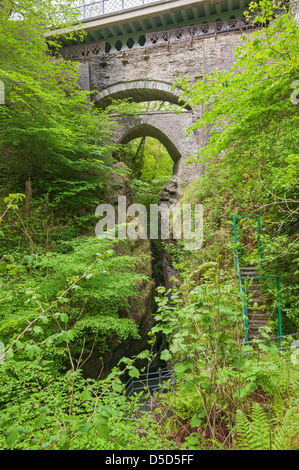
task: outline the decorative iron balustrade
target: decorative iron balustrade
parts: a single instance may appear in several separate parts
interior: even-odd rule
[[[241,33],[247,30],[255,28],[259,28],[263,26],[259,23],[255,23],[251,21],[247,21],[244,17],[239,19],[233,18],[226,20],[219,20],[209,23],[205,22],[201,24],[177,28],[172,30],[147,33],[146,36],[146,42],[145,46],[147,47],[163,45],[169,45],[172,43],[190,40],[192,45],[193,40],[207,38],[205,37],[215,36],[219,34],[227,34],[233,32],[239,32]]]
[[[66,60],[72,60],[86,59],[94,57],[99,55],[103,55],[105,52],[105,42],[96,42],[98,43],[82,44],[74,45],[61,48],[59,52]]]
[[[157,0],[102,0],[97,2],[93,2],[86,4],[84,3],[76,7],[80,12],[80,21],[85,20],[91,18],[108,14],[128,9],[145,5],[150,3],[157,2]]]
[[[115,52],[132,50],[132,49],[145,47],[145,50],[154,46],[165,46],[170,47],[170,45],[179,42],[190,42],[191,47],[194,40],[199,40],[220,34],[227,34],[235,32],[241,34],[245,31],[256,28],[260,28],[266,26],[252,21],[247,22],[245,18],[233,18],[226,20],[218,20],[214,22],[177,28],[171,30],[147,33],[146,36],[142,35],[137,39],[127,38],[123,40],[118,39],[113,48],[110,43],[105,41],[93,43],[76,45],[63,47],[60,52],[65,59],[78,60],[87,60],[97,56]]]

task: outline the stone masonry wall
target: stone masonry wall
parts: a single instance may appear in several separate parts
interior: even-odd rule
[[[127,89],[127,96],[130,96],[130,89],[136,87],[135,83],[144,81],[144,96],[146,101],[150,97],[158,100],[163,97],[163,91],[167,86],[170,91],[177,77],[188,76],[191,84],[202,78],[216,68],[223,70],[230,68],[234,62],[234,49],[243,42],[239,33],[235,32],[194,41],[191,48],[189,41],[175,43],[171,45],[169,49],[164,45],[136,49],[98,56],[82,63],[79,81],[82,88],[88,90],[94,90],[100,93],[116,85],[123,90]],[[206,143],[207,137],[202,130],[194,132],[187,140],[184,136],[187,126],[201,117],[201,110],[199,106],[190,113],[163,117],[140,118],[157,128],[170,139],[181,156],[180,162],[176,165],[176,174],[181,178],[181,184],[185,184],[199,177],[203,171],[203,167],[195,164],[186,164],[187,158]],[[121,125],[117,138],[121,140],[125,132],[136,125],[137,120],[132,118],[128,127],[128,120]],[[158,91],[155,96],[155,90],[146,90],[148,81],[157,84]],[[165,93],[165,100],[169,100],[170,93]],[[173,94],[177,99],[177,90]],[[93,98],[97,101],[97,95]],[[123,128],[124,133],[120,135]],[[142,89],[138,92],[142,93]]]
[[[243,42],[239,33],[228,33],[230,34],[216,36],[194,41],[191,48],[189,41],[175,43],[171,45],[169,49],[164,45],[129,50],[95,57],[82,64],[81,84],[83,88],[100,91],[113,84],[135,80],[153,80],[162,81],[173,84],[177,77],[188,75],[193,83],[197,80],[197,74],[202,76],[216,68],[223,70],[230,68],[234,61],[234,49]]]

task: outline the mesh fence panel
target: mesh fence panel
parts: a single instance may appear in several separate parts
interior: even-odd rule
[[[112,13],[119,11],[141,6],[147,4],[152,3],[158,0],[100,0],[102,1],[84,3],[79,1],[77,4],[77,8],[79,9],[80,13],[80,19],[82,20],[95,17]]]

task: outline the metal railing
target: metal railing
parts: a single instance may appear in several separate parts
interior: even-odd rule
[[[248,20],[244,17],[240,18],[234,18],[234,17],[227,20],[222,20],[220,19],[209,23],[205,21],[201,24],[179,27],[169,30],[151,32],[146,34],[146,47],[159,46],[167,45],[168,47],[173,43],[189,41],[192,47],[193,41],[230,33],[237,33],[242,34],[246,31],[267,26],[267,24],[262,24],[254,20],[254,18]]]
[[[169,387],[173,388],[175,383],[174,375],[174,371],[167,368],[163,368],[159,367],[157,371],[140,374],[138,378],[131,377],[125,385],[126,387],[126,394],[128,397],[134,394],[144,393],[145,392],[152,396],[155,393],[163,390],[165,384],[169,390]]]
[[[150,3],[157,2],[157,0],[101,0],[101,1],[86,3],[81,3],[75,8],[80,11],[80,15],[79,19],[82,21],[87,19],[121,11],[126,10],[131,8],[143,6]]]
[[[81,43],[61,48],[60,53],[66,60],[88,60],[98,56],[104,56],[104,54],[112,52],[127,51],[137,48],[144,48],[147,54],[150,49],[157,46],[166,46],[168,51],[172,44],[183,42],[189,43],[192,48],[193,41],[202,40],[214,36],[223,34],[236,33],[241,34],[245,31],[260,28],[264,25],[251,21],[247,21],[244,17],[239,19],[233,18],[209,23],[205,23],[162,31],[146,33],[141,31],[138,35],[132,35],[128,40],[132,42],[129,46],[126,38],[117,40],[118,46],[109,39],[105,41],[85,43]],[[99,3],[84,5],[85,9],[90,6],[98,8]],[[83,10],[82,16],[87,15],[87,10]],[[144,0],[144,2],[150,3],[151,0]],[[142,0],[135,0],[141,2]]]
[[[261,239],[261,230],[260,215],[249,215],[247,216],[233,216],[234,226],[235,257],[235,263],[238,276],[240,296],[241,296],[242,307],[242,311],[244,319],[245,335],[245,341],[247,344],[249,339],[248,316],[248,304],[246,284],[242,282],[241,273],[239,262],[238,248],[237,243],[237,229],[236,218],[252,218],[257,217],[258,227],[258,240],[259,250],[260,264],[261,270],[263,267],[263,249]],[[281,290],[280,283],[280,276],[256,275],[258,276],[247,275],[246,278],[249,279],[276,279],[277,303],[278,334],[279,342],[281,346],[282,332],[281,307],[281,301],[280,294]]]

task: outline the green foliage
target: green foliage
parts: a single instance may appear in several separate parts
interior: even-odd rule
[[[173,161],[166,149],[158,140],[150,137],[144,137],[132,141],[123,148],[121,153],[120,158],[127,163],[133,174],[132,184],[135,200],[147,206],[158,202],[158,195],[163,185],[168,183],[172,177],[173,167]]]
[[[158,301],[158,312],[155,316],[157,324],[152,331],[162,331],[168,337],[169,347],[161,354],[164,359],[172,362],[176,376],[176,391],[167,403],[168,411],[174,414],[178,428],[188,421],[191,430],[184,441],[183,448],[196,449],[211,448],[215,449],[238,446],[239,442],[232,435],[233,430],[240,417],[251,412],[250,407],[253,403],[256,410],[258,400],[264,402],[268,412],[267,421],[263,416],[260,422],[256,421],[259,432],[264,433],[263,424],[268,427],[268,420],[275,422],[275,433],[279,436],[273,445],[273,449],[279,447],[283,435],[289,438],[281,447],[296,446],[294,439],[298,425],[298,415],[294,412],[297,402],[299,381],[298,368],[290,360],[289,340],[282,345],[287,349],[282,354],[265,331],[263,339],[256,339],[252,345],[243,345],[244,332],[238,293],[234,283],[227,280],[227,271],[219,270],[219,263],[210,262],[199,267],[196,271],[180,270],[180,266],[176,266],[180,273],[180,285],[174,287],[166,293],[160,288]],[[286,413],[294,418],[291,429],[288,421],[283,422]],[[264,448],[261,440],[252,432],[260,446]]]
[[[206,175],[185,189],[182,203],[197,202],[204,204],[204,248],[190,260],[193,265],[215,259],[220,252],[223,260],[223,267],[230,267],[233,261],[233,215],[261,215],[263,255],[263,275],[280,275],[282,290],[283,334],[293,333],[298,328],[298,249],[298,147],[298,105],[292,99],[292,85],[298,74],[298,27],[294,18],[288,12],[280,13],[268,27],[243,36],[244,44],[235,51],[236,60],[231,69],[225,71],[215,70],[191,86],[186,76],[176,81],[184,90],[184,97],[191,106],[202,105],[204,110],[202,117],[190,127],[188,132],[202,127],[211,136],[208,142],[192,160],[198,161],[207,160]],[[260,262],[258,248],[256,219],[244,219],[238,223],[238,248],[241,266],[258,266]],[[266,22],[276,13],[271,2],[266,0],[259,3],[257,21]],[[276,312],[276,293],[270,282],[265,282],[263,287],[269,311]],[[277,319],[272,315],[272,327],[277,333]],[[250,9],[256,11],[257,5],[253,3]]]
[[[298,367],[292,359],[289,340],[283,341],[281,352],[270,339],[267,328],[251,345],[244,345],[244,328],[239,295],[232,265],[233,238],[232,215],[262,214],[263,259],[266,273],[280,275],[282,282],[283,333],[294,332],[298,321],[298,242],[296,232],[298,193],[298,107],[291,99],[292,84],[298,72],[298,28],[288,13],[281,15],[268,28],[243,37],[245,44],[236,51],[236,64],[227,72],[215,71],[190,87],[187,78],[177,79],[190,106],[203,105],[204,115],[187,132],[203,127],[211,133],[210,141],[196,156],[208,160],[205,176],[184,189],[181,203],[204,203],[204,247],[198,252],[186,253],[179,244],[166,244],[179,277],[167,293],[163,287],[158,288],[156,323],[151,334],[164,334],[169,344],[161,354],[161,359],[173,365],[176,377],[176,390],[154,398],[155,411],[140,418],[139,396],[126,400],[124,377],[140,378],[139,364],[152,360],[148,351],[124,359],[110,373],[101,369],[103,358],[121,343],[139,339],[139,329],[130,314],[148,301],[142,296],[152,288],[149,244],[97,239],[90,236],[95,206],[108,197],[111,150],[116,153],[111,141],[114,126],[112,110],[128,109],[127,103],[116,103],[104,112],[98,112],[88,100],[88,93],[80,91],[77,81],[78,64],[55,59],[47,51],[60,49],[53,38],[44,40],[45,24],[73,21],[74,17],[68,3],[56,4],[46,0],[38,5],[27,0],[15,4],[7,0],[0,8],[0,78],[5,83],[6,105],[0,107],[0,191],[6,196],[0,218],[0,337],[5,347],[0,362],[0,448],[5,449],[86,449],[109,450],[168,449],[298,449]],[[153,138],[143,138],[121,149],[119,155],[132,171],[135,199],[146,205],[156,202],[159,189],[171,178],[173,163],[163,146]],[[244,219],[238,226],[239,251],[241,263],[256,265],[258,258],[255,219]],[[174,110],[168,103],[133,105],[130,113]],[[273,13],[272,2],[262,0],[258,21],[266,22]],[[275,289],[269,282],[262,286],[269,306],[275,307]],[[7,14],[11,8],[23,11],[23,20],[12,21]]]
[[[127,108],[127,103],[115,103],[102,112],[95,109],[87,93],[80,90],[77,79],[79,64],[58,59],[59,49],[54,32],[50,39],[47,24],[54,29],[63,21],[66,27],[77,17],[77,11],[70,9],[71,2],[55,3],[46,0],[39,3],[24,0],[16,4],[9,0],[1,7],[0,30],[0,78],[5,84],[5,105],[0,107],[0,191],[5,197],[1,218],[0,279],[0,335],[5,347],[0,367],[1,398],[0,403],[0,448],[5,449],[118,449],[125,445],[129,448],[146,446],[166,448],[165,439],[159,442],[152,423],[141,440],[138,431],[138,424],[127,419],[128,414],[136,412],[138,405],[126,402],[121,377],[124,373],[137,378],[140,371],[133,365],[135,360],[146,361],[147,352],[125,362],[102,381],[88,378],[90,368],[101,377],[102,358],[121,343],[139,339],[139,329],[132,316],[140,317],[144,309],[143,289],[147,292],[153,285],[146,285],[151,269],[150,251],[147,241],[138,245],[125,241],[99,240],[89,234],[95,225],[94,208],[109,196],[109,176],[112,171],[110,154],[115,148],[111,139],[115,123],[112,116],[116,108],[118,113]],[[10,11],[23,14],[11,19]],[[25,203],[16,209],[23,198]]]
[[[206,354],[218,355],[222,354],[230,357],[230,346],[234,347],[237,338],[233,335],[238,334],[237,324],[242,326],[242,318],[238,312],[238,305],[236,301],[233,283],[224,281],[223,277],[224,273],[219,269],[219,264],[211,262],[201,266],[195,271],[181,273],[183,284],[164,295],[164,288],[158,288],[162,296],[157,298],[158,306],[158,313],[155,317],[158,324],[153,331],[162,328],[163,332],[171,337],[170,352],[179,360],[189,358],[189,360],[178,364],[175,369],[181,377],[186,372],[193,369],[198,370],[199,365]],[[201,336],[201,343],[197,344],[197,338]],[[204,351],[208,347],[209,353]],[[199,278],[201,282],[197,285]],[[227,329],[230,324],[231,328]]]
[[[294,408],[289,409],[286,413],[281,423],[277,424],[274,429],[269,417],[263,408],[258,403],[254,403],[250,420],[246,416],[241,410],[237,410],[236,417],[237,431],[240,436],[238,443],[238,448],[245,450],[283,450],[290,449],[290,446],[293,439],[298,433],[298,414]]]
[[[146,278],[144,274],[135,272],[139,259],[113,251],[113,241],[90,238],[77,238],[70,242],[64,242],[69,248],[66,253],[49,252],[36,258],[32,265],[22,265],[13,272],[10,262],[2,261],[1,266],[4,271],[0,288],[2,303],[1,335],[6,344],[10,343],[10,337],[18,334],[19,328],[36,319],[40,305],[45,312],[52,305],[51,314],[41,317],[42,328],[35,326],[21,347],[31,357],[42,352],[34,349],[33,344],[38,337],[41,347],[47,357],[57,358],[59,362],[66,348],[60,342],[70,341],[74,343],[71,348],[78,357],[84,347],[84,356],[88,355],[94,348],[101,354],[107,349],[110,337],[114,335],[120,341],[130,336],[138,337],[137,328],[133,321],[125,318],[119,318],[119,313],[124,312],[129,308],[127,299],[138,295],[137,283]],[[71,332],[69,339],[65,335],[67,331]],[[15,274],[19,276],[16,284]],[[47,325],[45,332],[43,324]],[[26,313],[23,311],[26,304]]]
[[[14,12],[22,12],[22,18],[11,19],[8,15],[0,15],[0,78],[5,87],[5,104],[0,107],[0,192],[4,194],[13,191],[25,192],[25,182],[26,186],[27,211],[29,210],[31,195],[36,198],[42,195],[46,200],[48,207],[55,211],[59,219],[66,218],[70,211],[83,222],[82,218],[96,206],[103,197],[109,171],[110,154],[114,148],[111,139],[115,125],[111,111],[115,110],[114,103],[103,112],[95,109],[87,92],[80,90],[78,82],[79,63],[58,59],[48,52],[59,49],[59,43],[53,31],[51,39],[46,37],[49,32],[49,25],[56,26],[63,16],[65,23],[74,21],[77,13],[71,2],[59,2],[54,5],[52,1],[45,0],[41,2],[26,0],[16,3],[6,0],[5,5]],[[122,105],[117,102],[118,112]]]
[[[119,369],[106,381],[96,382],[85,377],[82,369],[92,355],[101,356],[109,347],[130,338],[139,338],[138,328],[133,320],[124,315],[133,304],[133,299],[140,295],[140,282],[147,279],[143,271],[146,261],[143,246],[142,259],[133,256],[127,241],[100,240],[94,237],[79,237],[63,242],[70,248],[63,254],[55,250],[35,255],[25,255],[22,263],[18,264],[11,255],[0,254],[1,279],[0,284],[1,315],[0,320],[0,336],[5,346],[0,369],[0,381],[2,392],[0,403],[1,426],[0,433],[0,448],[21,449],[70,448],[74,439],[84,445],[87,434],[95,434],[98,448],[111,448],[113,440],[109,442],[110,430],[109,419],[119,421],[127,415],[123,396],[118,394],[124,390],[118,387],[116,382],[122,373]],[[5,200],[7,208],[2,217],[10,210],[17,209],[16,202],[22,199],[22,195],[12,194]],[[123,372],[129,370],[129,375],[138,376],[138,371],[133,365],[134,359],[128,361]],[[109,400],[105,395],[109,389]]]
[[[235,53],[237,60],[231,69],[223,72],[216,70],[206,76],[204,81],[198,80],[195,85],[188,87],[188,82],[184,79],[180,79],[177,83],[184,87],[184,98],[189,99],[188,105],[204,104],[205,112],[201,119],[192,126],[189,131],[199,127],[206,127],[211,131],[212,135],[207,146],[202,150],[202,156],[218,155],[221,151],[231,148],[235,154],[247,154],[247,159],[243,158],[237,162],[243,164],[244,170],[251,159],[255,158],[255,167],[265,170],[267,162],[271,161],[274,166],[278,166],[285,164],[287,158],[291,155],[297,154],[295,142],[298,137],[298,116],[295,105],[291,102],[291,83],[297,78],[298,62],[298,29],[294,17],[286,13],[277,17],[272,25],[266,28],[256,31],[249,36],[243,35],[244,45],[238,48]],[[263,20],[270,19],[271,13],[266,10],[272,2],[266,0],[259,4],[263,9]]]
[[[128,402],[122,392],[123,388],[114,387],[122,373],[118,370],[113,371],[107,379],[97,382],[90,379],[84,379],[80,371],[70,371],[66,374],[54,377],[51,364],[46,363],[42,365],[15,362],[17,363],[5,364],[5,372],[10,378],[3,382],[3,373],[0,377],[2,389],[4,393],[3,401],[9,399],[11,407],[1,408],[0,445],[1,449],[32,450],[94,450],[120,450],[124,448],[133,449],[140,448],[167,449],[166,440],[157,438],[154,425],[149,421],[143,436],[139,436],[138,430],[139,422],[128,419],[128,414],[136,413],[137,404]],[[17,398],[12,386],[21,387],[21,401]],[[8,387],[12,392],[8,398]],[[25,371],[20,371],[25,365]]]

